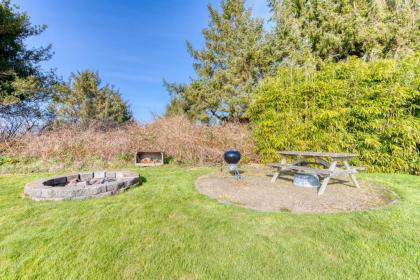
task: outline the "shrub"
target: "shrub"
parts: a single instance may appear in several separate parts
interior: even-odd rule
[[[12,157],[4,156],[0,156],[0,166],[4,165],[5,164],[13,164],[18,163],[18,160]]]
[[[319,71],[308,73],[303,69],[281,68],[276,76],[263,80],[258,89],[249,112],[253,125],[253,132],[257,149],[263,161],[271,161],[277,159],[276,150],[298,150],[344,152],[354,152],[360,155],[354,162],[369,166],[372,171],[419,173],[420,123],[419,119],[420,55],[416,54],[398,61],[394,60],[380,60],[369,62],[353,58],[345,62],[324,64]]]
[[[244,156],[244,161],[255,160],[252,137],[247,125],[231,123],[213,127],[204,125],[196,125],[184,117],[173,117],[161,118],[149,124],[141,125],[133,122],[128,124],[106,129],[95,124],[88,127],[74,125],[70,126],[62,126],[38,135],[30,133],[9,142],[0,143],[0,153],[21,158],[44,161],[45,165],[64,164],[73,168],[75,164],[85,168],[88,163],[98,164],[116,161],[127,161],[134,162],[135,151],[164,151],[169,158],[178,163],[221,163],[222,155],[224,150],[234,147],[240,150]]]

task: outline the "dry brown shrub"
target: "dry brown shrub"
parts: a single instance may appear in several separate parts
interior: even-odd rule
[[[115,128],[102,129],[94,125],[83,128],[75,126],[70,126],[58,128],[39,134],[28,134],[7,143],[2,143],[0,148],[3,154],[20,158],[29,158],[46,161],[67,162],[81,162],[94,160],[111,161],[123,157],[134,158],[135,151],[163,151],[167,156],[180,163],[216,163],[221,162],[223,151],[230,148],[235,148],[242,151],[245,161],[255,161],[256,157],[253,152],[253,142],[248,126],[243,124],[227,124],[216,126],[196,125],[183,116],[160,118],[149,124],[144,125],[133,123]]]

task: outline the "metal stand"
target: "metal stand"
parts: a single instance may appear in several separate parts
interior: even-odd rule
[[[242,178],[238,169],[238,168],[237,164],[229,164],[229,169],[230,171],[238,180]]]

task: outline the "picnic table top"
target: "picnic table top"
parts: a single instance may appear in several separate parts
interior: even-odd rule
[[[298,156],[305,156],[320,157],[339,158],[352,158],[358,156],[357,154],[347,153],[340,153],[322,152],[294,151],[280,151],[277,153],[281,155]]]

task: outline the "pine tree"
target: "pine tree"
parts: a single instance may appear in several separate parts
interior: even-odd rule
[[[55,81],[55,74],[51,71],[43,71],[40,65],[40,63],[51,58],[52,54],[50,46],[29,49],[25,43],[27,38],[41,34],[46,29],[46,25],[32,25],[29,16],[24,12],[19,11],[18,7],[14,5],[8,0],[0,0],[0,133],[2,137],[12,137],[16,132],[28,129],[35,125],[44,115],[42,104],[48,101],[51,93],[51,86]]]
[[[172,96],[172,100],[168,108],[167,114],[183,111],[191,117],[206,122],[213,120],[224,121],[246,121],[245,113],[250,102],[255,87],[259,80],[268,72],[271,60],[268,49],[265,43],[265,35],[262,19],[252,18],[251,9],[244,8],[244,0],[226,0],[221,2],[221,12],[209,5],[208,9],[210,16],[209,26],[202,31],[205,41],[205,47],[200,50],[194,49],[191,44],[187,42],[188,51],[195,61],[194,66],[196,76],[188,85],[181,85],[165,83]]]
[[[52,115],[52,119],[57,123],[72,123],[85,124],[93,121],[97,121],[107,123],[121,123],[132,119],[132,115],[126,102],[121,97],[120,93],[111,86],[107,84],[101,87],[101,80],[98,74],[91,71],[86,70],[71,75],[68,83],[56,85],[53,100],[48,109]]]
[[[263,21],[252,17],[250,10],[244,7],[244,0],[226,0],[221,3],[221,12],[209,6],[210,19],[208,28],[203,31],[206,46],[200,50],[195,50],[191,44],[187,44],[189,52],[195,61],[194,66],[196,77],[186,84],[165,84],[172,98],[167,108],[167,115],[183,112],[192,118],[207,122],[214,120],[231,120],[247,121],[246,113],[256,85],[263,77],[273,73],[275,69],[283,65],[291,67],[303,67],[307,76],[320,67],[323,62],[337,62],[354,56],[368,60],[383,58],[397,58],[419,50],[420,24],[419,2],[411,0],[283,0],[268,0],[268,4],[271,9],[274,28],[267,33],[263,27]]]

